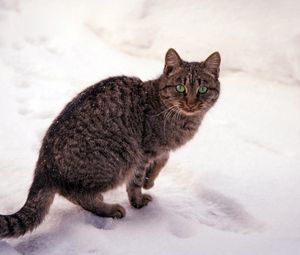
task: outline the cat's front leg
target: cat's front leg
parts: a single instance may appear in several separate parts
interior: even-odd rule
[[[136,208],[139,209],[145,206],[151,201],[152,201],[152,197],[150,195],[146,194],[142,194],[142,187],[144,183],[146,172],[147,167],[145,165],[138,167],[134,172],[132,176],[129,180],[127,184],[127,191],[129,200],[131,205]]]
[[[165,165],[167,162],[169,157],[169,153],[165,153],[167,154],[164,154],[160,157],[151,163],[147,169],[146,168],[146,173],[145,180],[143,186],[144,189],[149,189],[153,187],[154,186],[154,182],[161,170]]]

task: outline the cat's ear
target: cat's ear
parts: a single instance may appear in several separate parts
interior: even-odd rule
[[[204,65],[209,71],[210,72],[216,76],[216,78],[218,78],[219,74],[221,59],[219,52],[214,52],[204,61]]]
[[[182,61],[179,55],[174,49],[170,48],[167,52],[165,57],[165,61],[164,74],[169,75],[174,72],[174,70],[182,65]]]

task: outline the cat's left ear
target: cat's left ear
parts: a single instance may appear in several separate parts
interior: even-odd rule
[[[204,65],[209,71],[210,72],[218,78],[219,74],[221,59],[219,52],[214,52],[204,61]]]
[[[182,65],[182,61],[179,55],[175,50],[171,48],[171,49],[168,50],[165,57],[165,63],[164,72],[167,76],[174,72],[174,70],[175,70]]]

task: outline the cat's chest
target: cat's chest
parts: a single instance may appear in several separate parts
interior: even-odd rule
[[[193,138],[199,127],[200,123],[200,121],[192,119],[183,119],[185,120],[176,121],[172,122],[167,125],[167,131],[165,135],[164,143],[171,148],[171,150],[177,149],[177,148],[182,146],[187,142]]]
[[[200,125],[201,120],[196,118],[190,119],[189,118],[183,119],[175,119],[167,120],[162,118],[161,120],[155,122],[153,121],[148,124],[150,128],[145,132],[149,134],[146,140],[145,144],[147,150],[151,151],[156,154],[159,154],[173,150],[175,150],[183,145],[193,138],[198,129]]]

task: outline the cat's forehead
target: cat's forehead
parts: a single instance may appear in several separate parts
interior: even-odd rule
[[[206,78],[211,79],[209,78],[214,78],[205,68],[203,64],[203,62],[183,62],[181,72],[178,73],[178,78],[183,77],[189,77],[194,79],[201,78]]]
[[[192,71],[201,70],[203,69],[203,62],[185,62],[184,60],[182,67],[186,70],[192,72]]]

